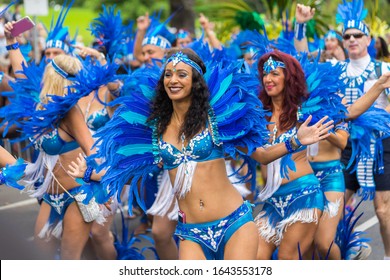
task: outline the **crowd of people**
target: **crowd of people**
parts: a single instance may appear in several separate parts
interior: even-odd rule
[[[15,159],[12,151],[0,147],[0,183],[25,191],[40,203],[34,231],[34,241],[48,257],[66,259],[115,259],[144,258],[129,248],[120,248],[114,237],[112,224],[118,211],[128,207],[127,219],[139,215],[135,235],[151,233],[157,258],[165,260],[206,259],[290,260],[303,259],[365,259],[371,247],[357,234],[344,234],[352,229],[344,220],[355,213],[353,199],[372,200],[379,222],[385,259],[390,259],[390,68],[389,50],[384,35],[373,37],[364,19],[367,13],[361,0],[352,0],[338,5],[339,29],[331,27],[321,40],[323,48],[311,49],[305,27],[317,12],[311,7],[297,3],[292,40],[277,38],[270,40],[264,30],[241,30],[233,34],[229,42],[221,43],[206,15],[201,14],[198,20],[203,34],[198,38],[185,29],[174,30],[156,16],[148,13],[134,20],[135,31],[123,23],[114,7],[104,9],[89,27],[95,38],[93,46],[82,46],[73,41],[63,21],[74,3],[66,1],[42,43],[42,59],[33,57],[34,51],[24,52],[25,34],[14,38],[12,31],[21,11],[15,8],[15,18],[1,18],[0,39],[9,66],[0,71],[2,107],[0,111],[2,137],[28,145],[32,159]]]

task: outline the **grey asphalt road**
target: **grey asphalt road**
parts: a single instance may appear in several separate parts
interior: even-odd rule
[[[34,224],[39,210],[39,206],[36,200],[29,197],[25,194],[21,193],[17,190],[9,188],[4,185],[0,187],[0,259],[17,260],[44,259],[48,258],[39,249],[35,247],[32,238],[34,230]],[[372,248],[372,252],[368,260],[382,260],[384,253],[381,238],[379,232],[379,226],[374,211],[372,202],[364,202],[358,211],[359,213],[364,212],[362,217],[357,224],[357,229],[365,231],[366,233],[365,237],[371,238],[370,244]],[[127,221],[131,232],[139,223],[139,218]],[[139,246],[151,246],[151,243],[142,237]],[[120,214],[117,214],[116,221],[117,227],[121,228]],[[151,252],[145,254],[146,258],[149,259],[155,258]],[[151,233],[146,234],[151,238]]]

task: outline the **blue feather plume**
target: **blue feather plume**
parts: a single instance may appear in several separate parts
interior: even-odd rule
[[[119,10],[115,15],[115,5],[107,8],[105,5],[102,5],[103,9],[103,13],[99,13],[99,17],[95,18],[91,24],[89,28],[92,35],[100,41],[105,48],[108,56],[112,62],[114,59],[116,54],[123,55],[123,50],[124,48],[126,31],[123,25],[121,15]]]
[[[21,190],[23,190],[25,186],[20,185],[18,182],[23,176],[24,175],[24,171],[27,165],[22,158],[19,158],[15,163],[11,165],[7,164],[6,166],[2,168],[2,176],[3,176],[5,180],[4,184],[11,187]]]

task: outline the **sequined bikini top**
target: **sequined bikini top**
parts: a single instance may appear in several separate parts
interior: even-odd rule
[[[79,145],[75,140],[68,142],[67,142],[61,138],[58,132],[58,129],[54,129],[54,130],[41,137],[37,142],[38,148],[42,149],[46,154],[51,155],[59,155],[73,150],[79,147]],[[64,131],[68,134],[65,130]]]
[[[168,170],[176,168],[181,164],[185,162],[192,161],[200,162],[205,161],[211,160],[224,157],[223,149],[222,145],[218,146],[213,143],[209,128],[207,128],[201,132],[197,135],[191,139],[185,148],[183,144],[183,148],[184,149],[180,150],[171,144],[164,141],[161,136],[159,140],[159,144],[160,154],[163,160],[164,164],[164,168],[168,169]],[[184,144],[185,139],[183,134],[181,139]]]

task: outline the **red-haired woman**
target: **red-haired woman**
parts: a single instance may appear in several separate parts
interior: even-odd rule
[[[259,230],[259,243],[257,259],[270,259],[275,249],[279,246],[278,259],[299,259],[299,249],[302,254],[309,249],[313,241],[315,232],[324,207],[324,197],[318,180],[314,174],[306,155],[306,151],[295,136],[299,125],[297,118],[298,108],[307,97],[308,92],[304,73],[298,61],[291,56],[278,51],[264,54],[259,60],[258,67],[262,84],[262,88],[259,97],[263,104],[272,114],[269,118],[270,123],[268,127],[271,136],[270,145],[286,142],[293,153],[287,155],[263,167],[267,169],[267,182],[260,194],[260,199],[265,202],[262,210],[255,220]]]

